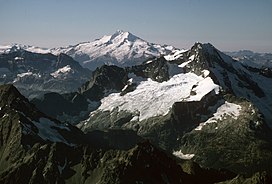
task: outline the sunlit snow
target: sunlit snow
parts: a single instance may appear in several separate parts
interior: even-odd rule
[[[215,84],[211,78],[209,77],[205,78],[205,79],[200,81],[195,88],[192,89],[192,91],[196,93],[196,95],[192,95],[186,100],[189,101],[200,101],[204,95],[208,94],[211,90],[211,89],[215,89],[214,90],[217,95],[219,92],[219,86]]]
[[[203,126],[204,126],[211,123],[218,122],[216,121],[221,120],[225,117],[229,116],[233,118],[233,119],[237,119],[238,115],[239,116],[241,108],[242,108],[241,106],[233,103],[226,102],[218,108],[216,113],[214,113],[213,117],[209,118],[208,120],[204,122],[199,124],[199,126],[194,129],[197,130],[202,130]]]
[[[21,78],[27,76],[33,75],[33,73],[31,72],[27,72],[18,74],[17,73],[17,77]]]
[[[173,76],[170,80],[161,83],[148,79],[143,81],[143,79],[135,76],[136,75],[130,75],[133,79],[131,81],[139,83],[139,84],[135,90],[124,95],[120,97],[120,93],[113,93],[106,97],[101,100],[101,105],[98,109],[98,111],[111,111],[116,108],[120,111],[122,110],[131,112],[138,116],[139,116],[139,121],[152,117],[160,115],[166,115],[174,103],[180,101],[192,101],[199,100],[208,93],[213,90],[218,91],[218,86],[214,84],[212,86],[213,81],[209,78],[203,78],[192,73],[184,73]],[[191,90],[194,85],[199,85],[199,87],[195,90],[197,94],[191,97]]]
[[[69,53],[70,56],[74,57],[75,55],[79,56],[83,55],[87,55],[90,59],[84,60],[83,64],[88,64],[92,69],[96,68],[95,62],[104,63],[106,62],[108,65],[115,64],[128,64],[129,62],[133,62],[137,60],[141,63],[143,58],[159,57],[160,55],[164,55],[170,53],[174,48],[171,46],[163,46],[156,44],[149,43],[146,41],[128,32],[118,30],[117,32],[112,35],[106,36],[91,42],[80,43],[80,44],[63,48],[50,49],[53,54],[65,53]]]
[[[181,158],[182,159],[188,160],[192,159],[195,155],[196,154],[184,154],[180,151],[182,150],[178,151],[174,151],[173,154],[174,155],[177,157]]]
[[[49,75],[53,76],[55,78],[56,78],[63,74],[69,73],[72,69],[71,69],[70,65],[68,65],[64,66],[63,68],[61,68],[54,72]]]
[[[172,52],[172,53],[165,56],[163,57],[168,61],[172,61],[177,59],[181,57],[182,57],[184,52],[188,51],[189,50],[185,50],[181,49],[183,50],[176,50]]]

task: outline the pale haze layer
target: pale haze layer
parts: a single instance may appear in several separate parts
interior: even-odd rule
[[[231,51],[247,49],[257,52],[272,52],[272,0],[230,0],[226,1],[220,0],[172,0],[168,1],[162,0],[80,0],[23,0],[0,0],[0,45],[15,43],[25,44],[46,47],[55,47],[71,45],[86,41],[92,41],[103,36],[112,34],[119,29],[130,32],[150,42],[162,44],[169,44],[179,48],[187,48],[191,46],[196,42],[209,42],[219,49],[226,51]]]

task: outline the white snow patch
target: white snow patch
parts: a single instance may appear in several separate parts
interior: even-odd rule
[[[0,45],[0,54],[7,53],[9,52],[12,46],[8,45]]]
[[[184,74],[180,74],[173,76],[170,80],[160,83],[147,78],[147,80],[140,77],[138,77],[133,74],[129,75],[131,81],[138,83],[138,85],[135,90],[124,95],[120,97],[120,93],[113,93],[106,97],[101,100],[101,105],[96,111],[111,111],[116,108],[120,111],[127,111],[139,114],[139,121],[152,117],[162,115],[166,115],[169,111],[174,103],[180,101],[192,101],[199,100],[205,95],[212,90],[216,90],[218,86],[213,83],[211,78],[204,79],[200,76],[193,73],[186,73]],[[190,96],[191,90],[194,85],[199,85],[199,87],[195,88],[197,94],[193,97]]]
[[[195,155],[196,154],[184,154],[180,151],[182,150],[178,151],[174,151],[173,154],[174,155],[177,157],[181,158],[182,159],[188,160],[192,159]]]
[[[8,114],[6,112],[2,118],[8,117],[10,115]]]
[[[23,60],[25,58],[20,57],[16,57],[13,59],[18,60]]]
[[[33,75],[33,73],[31,72],[27,72],[18,74],[17,73],[17,77],[21,78],[27,76]]]
[[[127,89],[128,85],[125,85],[123,89],[120,91],[125,91]]]
[[[236,118],[240,115],[240,111],[242,108],[241,106],[233,103],[228,103],[230,102],[225,101],[225,103],[218,108],[216,112],[217,113],[214,113],[213,117],[209,118],[208,120],[204,122],[199,124],[199,126],[194,129],[197,130],[202,130],[203,126],[204,126],[210,123],[214,123],[218,121],[219,120],[221,120],[227,116],[231,116],[234,119],[238,119]]]
[[[71,67],[69,66],[71,65],[67,65],[65,66],[62,68],[61,68],[54,72],[49,75],[54,76],[52,77],[56,78],[63,74],[66,74],[72,71]]]
[[[129,121],[139,121],[139,116],[135,116]]]
[[[202,98],[204,96],[213,90],[214,90],[216,94],[219,94],[219,86],[215,84],[211,78],[209,77],[205,78],[205,79],[200,81],[194,89],[193,87],[192,91],[196,93],[196,95],[193,95],[188,98],[188,101],[200,101]]]
[[[189,58],[189,60],[193,61],[195,59],[195,55],[191,55]]]
[[[179,66],[178,64],[179,67],[184,68],[185,66],[193,61],[195,57],[195,55],[191,55],[193,56],[190,56],[188,61],[185,62],[180,64]]]
[[[187,50],[181,49],[183,50],[176,50],[171,53],[171,54],[164,56],[165,60],[170,61],[176,60],[177,59],[183,56],[183,53],[189,51]]]
[[[204,78],[206,78],[210,73],[211,72],[207,70],[203,70],[202,73]]]
[[[182,68],[186,66],[188,64],[192,62],[192,60],[188,60],[188,61],[183,63],[179,65],[178,66]]]

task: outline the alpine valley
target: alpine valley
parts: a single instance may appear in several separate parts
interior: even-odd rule
[[[112,35],[103,37],[92,42],[87,42],[68,47],[47,49],[17,44],[0,47],[0,130],[0,183],[170,183],[201,184],[205,183],[236,184],[244,183],[265,184],[272,183],[272,77],[271,58],[269,54],[259,54],[246,51],[223,53],[209,43],[196,43],[187,50],[175,48],[171,46],[150,43],[128,32],[118,31]]]

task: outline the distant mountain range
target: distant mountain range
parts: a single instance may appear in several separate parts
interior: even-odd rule
[[[169,46],[161,46],[149,43],[127,32],[118,31],[111,36],[105,36],[98,40],[58,49],[45,49],[29,46],[16,45],[1,47],[0,62],[0,103],[0,183],[206,183],[271,183],[272,179],[272,102],[272,69],[267,65],[253,64],[249,61],[239,59],[239,57],[255,58],[271,56],[252,53],[248,51],[233,53],[229,56],[208,43],[196,43],[186,51]],[[91,71],[81,66],[89,67]],[[27,99],[21,93],[31,98]]]
[[[113,34],[108,36],[104,36],[101,38],[91,42],[86,42],[71,46],[65,47],[46,49],[32,46],[20,45],[17,44],[9,46],[0,46],[0,52],[4,53],[11,52],[15,50],[22,49],[32,52],[39,53],[51,53],[55,55],[62,53],[64,53],[72,57],[77,61],[84,67],[94,70],[98,67],[104,64],[110,65],[125,66],[130,66],[141,63],[142,61],[163,55],[169,54],[171,52],[176,49],[172,46],[166,45],[162,46],[157,44],[150,43],[128,32],[118,30]]]
[[[11,83],[15,85],[20,91],[22,93],[29,98],[33,98],[46,93],[51,92],[65,93],[75,91],[85,82],[89,79],[91,75],[91,71],[83,67],[77,62],[70,57],[64,54],[60,54],[56,56],[52,54],[46,54],[34,53],[21,49],[17,49],[8,53],[0,55],[0,84],[4,84]]]
[[[246,65],[256,68],[263,68],[267,67],[272,68],[272,53],[257,53],[247,50],[241,50],[243,51],[229,52],[225,52],[226,54],[231,56],[235,59],[241,62]]]
[[[65,47],[53,48],[45,48],[27,45],[17,44],[2,46],[0,44],[0,53],[8,53],[13,52],[19,50],[24,50],[35,53],[45,54],[50,53],[55,55],[59,55],[61,53],[68,55],[78,62],[84,67],[93,70],[105,64],[108,65],[114,65],[122,67],[131,66],[142,63],[143,61],[164,55],[170,54],[172,52],[178,52],[181,50],[169,45],[161,45],[148,42],[132,34],[132,33],[120,30],[117,30],[114,34],[110,35],[106,35],[101,38],[95,40],[90,42],[85,42]],[[242,51],[228,52],[224,52],[228,55],[231,56],[235,59],[247,65],[254,67],[267,67],[272,68],[272,53],[256,53],[252,51],[246,50],[240,50]]]

